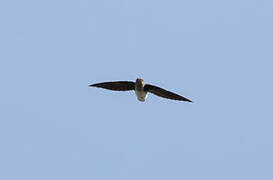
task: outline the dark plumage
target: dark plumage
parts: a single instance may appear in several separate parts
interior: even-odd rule
[[[97,87],[115,91],[126,91],[135,90],[135,92],[139,100],[144,102],[145,101],[147,92],[149,92],[161,97],[169,99],[181,101],[192,102],[191,100],[179,95],[161,88],[153,85],[148,84],[144,84],[144,83],[143,79],[139,79],[139,78],[135,81],[137,82],[127,81],[123,81],[107,82],[92,84],[88,86],[95,87]]]
[[[144,87],[144,91],[149,92],[161,97],[170,99],[175,100],[183,101],[192,102],[192,101],[184,97],[174,93],[166,90],[159,87],[148,84],[147,83]]]
[[[114,82],[109,82],[99,83],[90,85],[88,86],[97,87],[104,88],[109,90],[120,91],[125,91],[134,90],[135,88],[135,83],[130,81],[118,81]]]

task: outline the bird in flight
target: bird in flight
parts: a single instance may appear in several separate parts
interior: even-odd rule
[[[149,92],[161,97],[169,99],[181,101],[192,102],[191,100],[179,95],[161,88],[153,85],[147,84],[145,84],[143,79],[138,78],[137,77],[136,82],[128,81],[121,81],[107,82],[92,84],[88,86],[93,87],[97,87],[115,91],[127,91],[134,90],[136,94],[138,100],[144,102],[146,99],[148,91]]]

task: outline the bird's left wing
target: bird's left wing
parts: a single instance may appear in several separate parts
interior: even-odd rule
[[[144,91],[153,93],[154,94],[161,97],[170,99],[175,100],[183,101],[192,102],[192,101],[184,97],[174,93],[161,88],[153,85],[147,84],[144,87]]]
[[[135,88],[135,83],[130,81],[117,81],[113,82],[107,82],[92,84],[88,86],[95,87],[103,88],[105,89],[117,91],[125,91],[134,90]]]

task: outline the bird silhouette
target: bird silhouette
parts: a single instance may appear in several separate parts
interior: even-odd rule
[[[136,82],[130,81],[121,81],[107,82],[92,84],[88,86],[102,88],[115,91],[127,91],[134,90],[136,94],[138,100],[144,102],[146,99],[148,91],[149,92],[154,94],[160,97],[166,98],[168,99],[181,101],[192,102],[191,100],[179,95],[159,87],[153,85],[147,84],[145,84],[143,79],[137,77]]]

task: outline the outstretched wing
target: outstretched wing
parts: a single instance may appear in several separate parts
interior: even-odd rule
[[[125,91],[134,90],[135,88],[135,83],[130,81],[118,81],[114,82],[107,82],[92,84],[88,86],[95,87],[103,88],[105,89],[117,91]]]
[[[175,100],[183,101],[192,102],[192,101],[184,97],[174,93],[166,90],[159,87],[148,84],[147,83],[144,87],[144,91],[150,92],[156,95],[161,97],[170,99]]]

